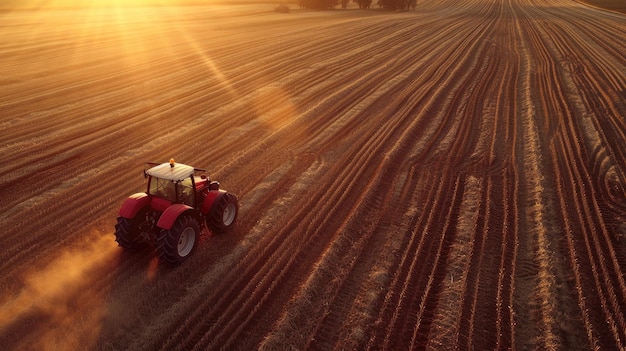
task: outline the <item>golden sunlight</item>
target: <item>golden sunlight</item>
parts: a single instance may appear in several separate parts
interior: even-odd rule
[[[152,6],[177,5],[193,3],[199,3],[199,1],[177,0],[49,0],[45,1],[33,0],[9,0],[3,2],[0,6],[0,8],[7,9],[30,9],[35,8],[39,9],[44,8],[71,8],[112,7],[143,6]]]

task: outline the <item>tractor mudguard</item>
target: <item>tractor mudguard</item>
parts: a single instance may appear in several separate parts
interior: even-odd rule
[[[157,227],[169,230],[173,225],[177,219],[180,215],[188,210],[193,210],[193,208],[187,205],[183,204],[176,203],[167,208],[162,214],[158,220]]]
[[[135,193],[127,198],[122,205],[119,212],[119,216],[130,219],[134,218],[139,211],[143,208],[149,205],[150,201],[149,196],[145,193]]]
[[[219,190],[211,190],[207,195],[202,205],[201,210],[204,215],[207,215],[211,209],[214,203],[216,203],[226,192],[227,191],[221,189]]]

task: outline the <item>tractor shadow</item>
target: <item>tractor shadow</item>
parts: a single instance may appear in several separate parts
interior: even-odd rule
[[[95,349],[106,350],[135,349],[156,349],[169,333],[174,333],[176,328],[202,299],[214,290],[215,286],[219,285],[220,277],[227,273],[226,269],[232,253],[236,248],[241,238],[236,235],[211,233],[208,229],[203,229],[194,250],[186,260],[176,266],[160,260],[153,245],[149,245],[137,250],[128,250],[118,247],[116,263],[110,269],[106,302],[106,312],[102,317],[98,336],[95,342]],[[236,227],[233,233],[238,232]]]

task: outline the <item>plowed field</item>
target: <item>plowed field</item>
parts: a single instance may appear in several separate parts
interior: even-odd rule
[[[349,10],[273,12],[275,5],[153,7],[4,11],[0,17],[0,350],[263,350],[552,349],[626,350],[626,16],[566,0],[420,0],[415,11],[395,12]],[[165,162],[170,159],[211,170],[211,177],[239,197],[241,207],[236,229],[226,236],[205,231],[192,257],[176,268],[159,261],[152,248],[130,253],[117,246],[113,235],[118,209],[127,195],[144,190],[143,168],[146,161]]]

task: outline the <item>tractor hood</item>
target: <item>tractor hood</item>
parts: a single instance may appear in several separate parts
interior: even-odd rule
[[[163,163],[159,165],[153,167],[147,170],[145,174],[155,177],[175,181],[181,181],[193,175],[194,173],[194,167],[179,163]]]

